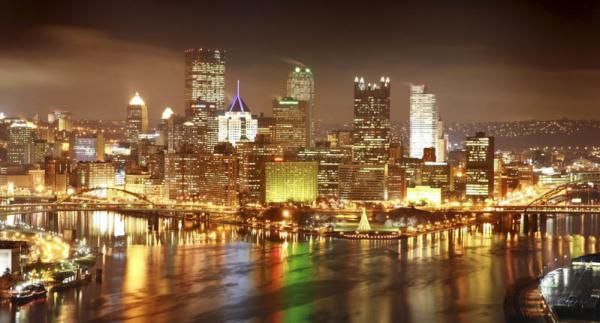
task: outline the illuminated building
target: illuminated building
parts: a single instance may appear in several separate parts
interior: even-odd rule
[[[434,188],[427,186],[420,186],[406,188],[407,192],[406,201],[409,203],[419,205],[424,205],[437,206],[441,205],[442,192],[440,188]]]
[[[466,194],[467,198],[479,200],[493,197],[494,189],[494,137],[486,137],[484,133],[478,132],[474,137],[467,137],[465,144],[466,146]]]
[[[269,116],[266,116],[262,113],[261,112],[257,119],[258,126],[257,135],[262,135],[263,137],[267,137],[269,141],[273,141],[273,136],[274,132],[275,122],[274,118]]]
[[[216,104],[208,102],[198,99],[195,103],[191,105],[192,121],[194,124],[192,139],[194,143],[195,151],[201,153],[212,153],[212,152],[219,141],[219,122],[218,118],[219,114]]]
[[[298,160],[303,161],[313,161],[318,162],[318,197],[323,198],[339,198],[339,191],[338,187],[339,183],[339,167],[344,164],[350,161],[351,157],[351,151],[349,148],[331,147],[317,143],[316,147],[303,149],[298,152]]]
[[[287,96],[296,100],[308,102],[309,133],[310,145],[314,145],[316,113],[315,108],[315,95],[314,78],[311,69],[307,68],[295,67],[289,74],[287,82]]]
[[[7,148],[8,162],[12,164],[27,164],[32,163],[30,159],[31,155],[29,152],[36,137],[36,126],[31,122],[23,120],[18,120],[11,124],[8,131],[8,143]]]
[[[238,160],[233,147],[229,142],[218,143],[215,147],[213,154],[205,155],[201,157],[203,164],[204,171],[200,179],[200,194],[204,201],[208,201],[219,205],[234,206],[238,204]]]
[[[317,199],[317,186],[318,166],[318,162],[290,161],[275,161],[265,163],[265,204],[292,202],[307,204],[312,204]]]
[[[219,129],[218,112],[216,104],[199,99],[191,105],[189,113],[191,113],[191,119],[193,124],[192,135],[191,139],[193,143],[194,151],[200,153],[212,153],[219,140],[218,135]]]
[[[168,153],[165,158],[165,178],[167,194],[168,198],[173,200],[180,199],[188,199],[198,197],[200,190],[200,185],[201,177],[204,173],[203,168],[204,164],[197,154],[191,153],[184,152],[180,153]]]
[[[75,157],[76,161],[104,161],[105,157],[105,144],[103,132],[99,131],[94,137],[77,137],[75,140],[74,149]]]
[[[146,180],[150,179],[150,174],[146,173],[134,174],[127,173],[125,176],[125,182],[124,189],[131,192],[144,195],[145,193]]]
[[[78,187],[86,189],[93,188],[110,188],[115,187],[115,169],[111,162],[77,162],[77,179]]]
[[[162,113],[160,122],[158,126],[159,137],[157,143],[158,144],[165,147],[166,150],[173,152],[174,150],[172,142],[172,134],[174,131],[174,124],[175,114],[171,107],[166,107]],[[171,149],[169,149],[169,140],[171,140]]]
[[[39,164],[44,162],[45,157],[51,155],[50,146],[46,140],[35,139],[33,143],[28,146],[28,154],[30,155],[29,159],[31,163],[35,164]]]
[[[404,169],[398,165],[392,164],[387,164],[387,195],[388,193],[387,200],[390,201],[394,201],[399,202],[404,200],[406,196],[407,183],[406,178],[406,173]]]
[[[275,100],[273,104],[274,132],[274,143],[285,149],[293,149],[306,147],[310,147],[310,135],[309,102],[296,100],[288,97],[280,100]]]
[[[239,188],[240,202],[242,205],[249,204],[258,204],[265,200],[265,181],[264,166],[266,162],[272,161],[277,157],[282,158],[283,152],[281,148],[275,145],[270,144],[269,136],[264,136],[258,135],[254,142],[240,142],[236,148],[239,156]]]
[[[375,164],[376,165],[362,164],[347,164],[339,166],[339,192],[340,200],[346,201],[379,202],[388,200],[387,183],[387,165]]]
[[[422,171],[423,165],[423,161],[419,158],[408,158],[406,157],[395,160],[394,165],[398,166],[404,170],[407,183],[407,186],[413,187],[421,182]]]
[[[140,135],[148,132],[148,113],[147,108],[145,103],[139,95],[140,94],[136,92],[135,96],[131,99],[127,108],[127,115],[126,136],[128,143],[138,143]]]
[[[190,108],[198,99],[216,104],[217,111],[223,111],[225,107],[225,75],[226,51],[218,49],[209,49],[196,48],[185,50],[184,75],[185,80],[184,89],[184,105],[186,108],[186,116],[192,116]]]
[[[387,162],[388,156],[388,150],[390,142],[390,82],[389,78],[381,77],[379,84],[371,83],[365,84],[364,79],[356,77],[354,83],[354,103],[353,136],[352,149],[354,162],[365,164],[383,164]]]
[[[333,131],[329,131],[327,136],[327,140],[330,144],[331,147],[351,147],[352,143],[352,131],[348,130],[331,130]]]
[[[44,164],[45,178],[45,184],[47,189],[56,192],[66,192],[69,186],[70,181],[70,177],[73,170],[73,165],[69,159],[65,158],[53,158],[47,157]]]
[[[440,188],[444,197],[448,196],[449,192],[453,190],[453,184],[451,176],[450,166],[446,163],[430,162],[424,162],[422,167],[421,178],[420,184],[426,186],[434,188]]]
[[[443,124],[439,116],[437,105],[437,100],[435,94],[428,92],[425,85],[412,85],[410,96],[410,157],[415,158],[423,158],[424,148],[434,148],[436,151],[436,162],[444,162],[446,158],[447,140],[443,132]]]
[[[230,143],[234,146],[242,139],[252,142],[256,137],[258,129],[258,121],[251,115],[249,107],[245,103],[240,96],[239,91],[239,80],[237,86],[237,93],[225,114],[218,116],[218,141],[222,142],[226,141]]]

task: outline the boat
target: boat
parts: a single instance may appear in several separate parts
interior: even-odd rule
[[[43,284],[38,283],[29,284],[24,286],[18,286],[11,294],[11,302],[15,303],[20,305],[25,304],[37,299],[45,299],[47,295],[47,291]]]

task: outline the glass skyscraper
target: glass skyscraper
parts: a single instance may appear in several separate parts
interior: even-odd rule
[[[201,49],[188,49],[184,51],[185,58],[184,73],[185,80],[184,89],[184,102],[186,110],[186,117],[191,115],[190,107],[199,98],[206,102],[215,103],[218,111],[224,111],[225,91],[225,51],[218,49]]]
[[[363,78],[356,77],[354,83],[354,127],[352,149],[353,161],[362,164],[383,164],[387,162],[388,158],[388,152],[390,141],[390,79],[382,76],[379,84],[371,83],[366,84]]]
[[[410,158],[423,158],[423,153],[425,148],[435,148],[436,162],[444,162],[446,153],[446,140],[443,131],[443,125],[438,113],[436,95],[429,92],[425,85],[412,85],[410,96]]]
[[[315,129],[315,120],[316,116],[314,94],[315,96],[314,85],[314,78],[311,69],[307,68],[295,67],[289,74],[287,82],[287,96],[296,100],[303,101],[307,101],[309,106],[309,111],[310,139],[310,145],[314,147]]]

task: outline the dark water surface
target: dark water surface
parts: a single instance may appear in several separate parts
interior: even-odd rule
[[[72,227],[91,244],[103,252],[98,261],[105,274],[101,285],[93,282],[84,287],[50,295],[47,300],[17,308],[7,304],[0,305],[0,322],[32,322],[115,321],[152,322],[219,322],[223,321],[264,322],[337,321],[370,322],[504,322],[503,303],[506,288],[519,277],[536,275],[573,257],[597,251],[600,241],[599,215],[552,216],[499,221],[396,241],[354,241],[304,237],[290,234],[273,234],[227,226],[223,227],[201,225],[196,227],[171,220],[161,220],[159,232],[149,230],[147,220],[106,212],[47,214],[8,217],[8,222],[23,222],[57,231]]]

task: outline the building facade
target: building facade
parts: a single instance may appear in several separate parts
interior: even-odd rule
[[[410,157],[415,158],[423,158],[424,149],[429,148],[435,148],[436,162],[443,162],[446,160],[447,140],[443,128],[443,124],[439,116],[436,95],[428,91],[425,85],[412,85],[410,95]]]
[[[316,122],[315,97],[314,77],[311,69],[307,67],[303,68],[296,66],[289,74],[287,82],[287,96],[300,101],[308,101],[308,110],[310,142],[310,146],[314,146]]]
[[[226,53],[224,50],[216,49],[210,49],[194,48],[183,51],[185,59],[184,64],[184,105],[186,108],[186,116],[191,116],[191,111],[189,111],[191,105],[199,99],[203,101],[215,103],[218,111],[223,111],[225,107],[225,75]]]
[[[127,116],[126,135],[127,141],[131,144],[137,144],[139,141],[140,135],[148,132],[148,112],[147,107],[145,103],[136,91],[135,96],[131,99],[127,108]]]
[[[285,149],[296,149],[310,146],[310,135],[309,102],[297,100],[288,97],[280,100],[275,100],[273,107],[274,129],[274,133],[273,137],[274,143]]]
[[[475,136],[467,137],[465,145],[466,145],[466,197],[475,200],[480,200],[493,197],[494,191],[494,137],[489,137],[479,131]]]
[[[363,78],[356,77],[354,83],[354,98],[353,141],[352,145],[353,161],[357,163],[366,164],[383,164],[387,162],[390,139],[390,78],[382,77],[379,84],[371,83],[366,84]]]
[[[265,184],[266,182],[265,204],[274,203],[281,203],[292,202],[306,204],[311,204],[316,201],[317,193],[318,163],[310,161],[306,162],[302,161],[277,161],[265,163]]]
[[[238,80],[237,89],[237,93],[225,114],[218,116],[218,142],[228,142],[235,146],[241,140],[254,141],[258,131],[258,120],[251,115],[249,107],[245,103],[240,96],[239,91],[239,82]]]

